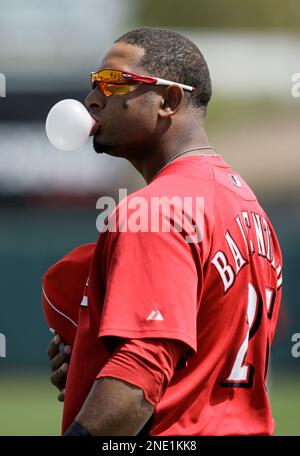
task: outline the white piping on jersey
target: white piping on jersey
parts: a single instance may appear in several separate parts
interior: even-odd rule
[[[44,289],[44,287],[42,287],[42,290],[45,297],[49,305],[59,314],[68,320],[76,327],[78,327],[78,325],[69,317],[54,306],[49,299]]]
[[[276,269],[277,277],[278,281],[277,279],[277,288],[279,288],[282,284],[282,266],[279,264]]]

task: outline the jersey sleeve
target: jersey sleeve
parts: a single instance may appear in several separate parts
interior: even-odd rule
[[[183,346],[182,344],[176,341],[166,339],[162,340],[154,339],[123,339],[112,356],[100,371],[96,378],[111,377],[116,378],[141,388],[144,392],[145,399],[155,407],[162,397],[166,389],[170,382],[176,368]]]
[[[109,244],[107,248],[106,275],[106,290],[99,330],[99,337],[113,336],[127,338],[165,338],[178,340],[186,344],[189,355],[197,351],[197,340],[196,331],[198,294],[201,288],[200,278],[201,274],[201,267],[196,245],[187,242],[183,232],[173,230],[169,232],[133,232],[129,231],[123,232],[109,233]]]

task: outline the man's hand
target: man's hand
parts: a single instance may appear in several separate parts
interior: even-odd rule
[[[71,347],[67,345],[61,351],[61,346],[62,342],[60,336],[57,334],[51,341],[48,348],[48,355],[52,371],[52,374],[50,379],[52,384],[58,388],[60,392],[58,396],[58,400],[62,402],[64,401],[66,380],[71,351]]]

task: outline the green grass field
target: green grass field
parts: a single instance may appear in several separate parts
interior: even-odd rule
[[[33,435],[59,435],[62,409],[62,404],[56,400],[56,390],[50,383],[46,372],[43,374],[33,375],[14,374],[8,375],[1,375],[0,386],[0,435],[20,435],[24,436]]]
[[[48,381],[48,373],[33,376],[17,374],[8,376],[2,373],[0,383],[0,435],[59,435],[60,431],[60,426],[62,406],[56,399],[56,390]],[[272,380],[271,397],[273,412],[277,425],[276,428],[276,435],[300,435],[300,380],[299,376],[275,375]]]

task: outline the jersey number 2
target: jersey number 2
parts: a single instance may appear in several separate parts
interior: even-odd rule
[[[222,387],[237,387],[250,388],[252,385],[254,373],[254,366],[245,362],[245,360],[247,353],[249,341],[253,338],[259,326],[261,320],[263,304],[262,300],[256,289],[252,283],[248,283],[248,288],[247,322],[248,326],[247,334],[237,354],[231,371],[228,377],[220,383]]]

